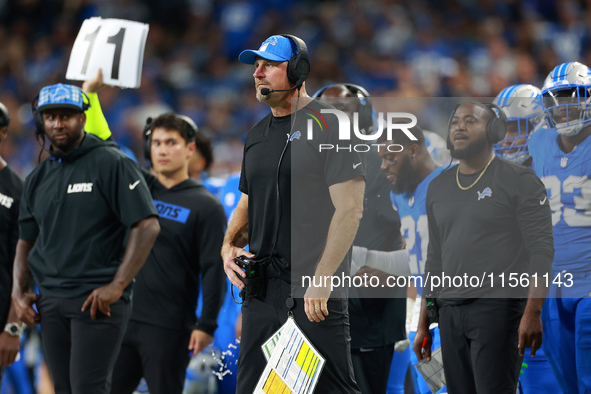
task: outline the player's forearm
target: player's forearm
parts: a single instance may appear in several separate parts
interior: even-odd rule
[[[27,259],[35,241],[29,241],[20,239],[17,243],[13,272],[13,286],[12,291],[13,295],[25,293],[32,290],[33,286],[33,279],[31,271],[29,269]]]
[[[137,223],[130,232],[123,260],[112,282],[122,290],[128,286],[144,264],[155,241],[160,230],[160,226],[156,217],[150,217]]]

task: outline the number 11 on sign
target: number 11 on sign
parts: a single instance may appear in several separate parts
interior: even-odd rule
[[[73,47],[67,72],[66,78],[77,80],[86,80],[93,77],[99,68],[103,69],[104,82],[109,85],[133,88],[139,88],[145,43],[149,27],[145,24],[126,20],[114,19],[91,18],[84,21]]]

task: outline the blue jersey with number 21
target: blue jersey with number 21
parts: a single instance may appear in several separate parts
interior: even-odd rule
[[[426,196],[429,184],[432,180],[443,171],[445,167],[439,167],[426,177],[417,187],[414,193],[408,198],[403,194],[391,194],[392,203],[395,210],[397,210],[401,220],[401,233],[406,242],[406,249],[409,250],[410,270],[413,275],[423,275],[427,252],[428,241],[429,237],[426,210]],[[422,288],[419,288],[420,281],[417,281],[417,291],[422,295]]]

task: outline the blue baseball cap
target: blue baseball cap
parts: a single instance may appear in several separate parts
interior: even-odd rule
[[[77,86],[62,84],[54,84],[56,85],[47,86],[41,89],[39,96],[37,107],[38,112],[54,108],[68,108],[77,110],[84,113],[84,104],[82,91]]]
[[[239,61],[245,64],[254,64],[257,56],[272,61],[289,61],[294,53],[296,51],[292,49],[292,43],[290,39],[284,36],[279,35],[275,35],[268,38],[263,42],[258,50],[245,50],[239,54]]]

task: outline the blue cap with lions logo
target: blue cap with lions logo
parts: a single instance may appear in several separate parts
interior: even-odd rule
[[[275,35],[268,38],[263,42],[258,50],[246,50],[240,53],[239,57],[239,61],[246,64],[254,64],[257,55],[262,58],[273,61],[289,61],[292,57],[294,52],[291,40],[285,36]]]
[[[84,112],[85,108],[85,104],[83,100],[83,94],[80,88],[72,85],[60,84],[54,84],[56,85],[47,86],[41,89],[39,96],[37,107],[37,111],[42,111],[55,108],[68,108]]]

